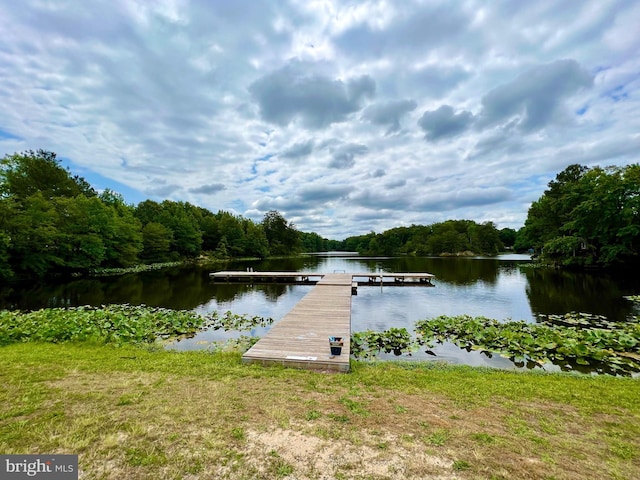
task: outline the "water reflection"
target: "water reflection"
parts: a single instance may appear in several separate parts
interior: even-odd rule
[[[559,270],[538,268],[525,270],[527,281],[527,294],[534,314],[561,314],[574,311],[604,315],[614,321],[623,321],[631,314],[632,304],[623,298],[624,295],[631,295],[639,291],[640,285],[636,279],[627,273],[620,273],[615,278],[612,274],[600,273],[584,274]]]
[[[358,309],[366,310],[376,324],[388,325],[415,318],[466,313],[502,319],[507,318],[533,320],[537,314],[561,314],[572,310],[605,315],[613,320],[622,321],[632,313],[632,304],[622,297],[640,292],[640,280],[630,275],[616,275],[596,273],[581,273],[542,269],[520,269],[517,265],[528,257],[472,258],[418,258],[410,257],[388,258],[332,257],[308,256],[298,258],[255,261],[229,262],[212,268],[184,267],[121,276],[40,283],[0,289],[0,308],[20,309],[116,303],[144,304],[178,309],[217,308],[221,305],[232,309],[241,305],[244,297],[258,298],[264,303],[276,303],[305,287],[280,284],[249,285],[238,283],[212,282],[208,274],[213,270],[245,270],[250,267],[257,271],[378,272],[428,272],[436,275],[436,288],[425,290],[421,288],[401,289],[385,288],[381,293],[374,287],[361,287],[354,313],[356,323]],[[258,305],[257,311],[240,313],[262,314]]]

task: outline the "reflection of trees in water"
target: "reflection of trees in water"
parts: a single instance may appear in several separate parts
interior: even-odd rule
[[[32,310],[40,308],[129,303],[135,305],[143,304],[176,309],[192,309],[209,302],[214,298],[219,302],[226,302],[255,291],[260,291],[268,301],[275,302],[286,293],[289,286],[284,284],[249,285],[242,283],[214,283],[209,276],[210,269],[189,266],[118,276],[71,280],[67,281],[44,282],[26,287],[3,290],[3,295],[0,299],[0,308]],[[296,262],[287,264],[293,268]]]
[[[263,293],[266,299],[273,303],[277,302],[278,298],[286,293],[291,287],[290,285],[271,283],[273,284],[268,284],[258,285],[256,288]]]
[[[208,271],[192,268],[179,268],[119,276],[74,280],[63,282],[42,283],[33,287],[18,290],[0,305],[4,308],[35,309],[47,307],[60,307],[86,305],[114,304],[118,303],[143,304],[178,309],[190,309],[207,302],[211,299],[213,286],[208,277]]]
[[[607,316],[610,320],[623,321],[634,311],[631,303],[621,297],[631,292],[640,290],[640,281],[629,276],[621,275],[616,277],[603,273],[587,273],[539,268],[525,270],[528,283],[526,291],[533,313],[562,314],[573,311],[592,313]]]
[[[1,308],[28,310],[51,307],[61,307],[85,305],[98,305],[106,303],[103,284],[99,279],[86,279],[68,282],[50,283],[41,282],[32,286],[13,290],[6,297],[2,299]]]
[[[253,268],[260,271],[275,270],[327,269],[326,257],[301,257],[288,259],[228,263],[205,268],[190,266],[119,276],[64,281],[60,279],[28,285],[16,285],[9,289],[1,289],[0,308],[25,309],[118,303],[144,304],[179,309],[192,309],[208,303],[213,299],[219,302],[229,302],[248,294],[259,292],[268,302],[275,302],[294,287],[284,284],[247,285],[240,283],[213,282],[209,276],[210,271]],[[634,312],[632,303],[627,301],[622,296],[640,293],[640,279],[630,275],[571,272],[538,268],[521,270],[527,279],[527,294],[533,313],[563,314],[573,310],[605,315],[611,319],[621,321]],[[351,258],[336,264],[348,271],[427,272],[436,275],[436,283],[449,283],[455,285],[472,285],[478,281],[494,285],[500,276],[515,269],[513,264],[492,259],[395,257],[391,258]]]
[[[457,285],[470,285],[480,281],[492,284],[496,283],[499,275],[500,261],[492,259],[476,259],[452,257],[426,257],[422,258],[410,257],[397,257],[383,260],[381,267],[384,271],[394,272],[422,272],[431,273],[436,276],[436,280]]]
[[[293,257],[295,258],[273,259],[266,259],[252,264],[255,271],[297,271],[302,270],[311,266],[317,266],[319,259],[311,257]]]
[[[238,296],[239,298],[255,288],[252,285],[233,283],[216,282],[212,291],[212,297],[215,298],[218,303],[229,302]]]
[[[294,258],[238,262],[230,262],[206,268],[189,266],[118,276],[63,281],[43,282],[38,285],[5,290],[0,298],[0,308],[34,309],[38,308],[117,303],[143,304],[179,309],[191,309],[209,302],[213,297],[219,302],[227,302],[256,290],[261,291],[268,301],[274,302],[287,292],[287,285],[282,284],[248,285],[241,283],[214,283],[208,275],[210,271],[223,270],[245,270],[252,267],[257,271],[288,271],[321,269],[326,259],[319,257],[300,257]],[[431,258],[398,257],[394,258],[366,258],[350,260],[347,267],[349,271],[427,272],[435,274],[438,281],[460,284],[471,284],[479,280],[492,283],[498,278],[498,263],[490,260],[475,261],[461,258]]]

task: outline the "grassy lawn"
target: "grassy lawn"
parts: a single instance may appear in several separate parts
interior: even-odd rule
[[[640,479],[640,383],[639,379],[558,374],[519,373],[435,364],[354,363],[352,374],[330,374],[242,365],[238,353],[170,352],[142,347],[120,347],[85,344],[52,344],[24,343],[0,347],[0,453],[78,453],[82,479],[228,478],[233,479],[357,479],[410,478],[469,479]]]

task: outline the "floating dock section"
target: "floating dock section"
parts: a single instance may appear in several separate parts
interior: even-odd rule
[[[431,282],[434,276],[427,273],[330,273],[223,271],[210,274],[215,281],[241,281],[251,283],[276,283],[316,284],[314,288],[296,304],[290,312],[272,326],[268,333],[249,349],[242,357],[243,363],[275,364],[298,368],[326,371],[348,372],[350,368],[351,298],[357,291],[357,285],[411,285],[434,286]],[[329,337],[342,337],[343,346],[341,355],[331,355]]]

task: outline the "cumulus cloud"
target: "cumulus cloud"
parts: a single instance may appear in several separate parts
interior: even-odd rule
[[[433,111],[425,111],[418,123],[425,133],[425,138],[429,140],[437,140],[449,137],[454,137],[466,131],[472,124],[474,119],[472,112],[464,111],[455,114],[454,108],[449,105],[444,105]]]
[[[405,186],[407,182],[405,179],[399,179],[397,180],[391,181],[384,184],[385,188],[389,189],[393,189]]]
[[[164,185],[151,187],[146,189],[147,193],[153,196],[166,197],[164,198],[171,196],[175,192],[180,189],[180,185],[174,184],[167,184],[169,185]]]
[[[192,193],[201,194],[214,194],[226,189],[226,185],[219,183],[213,183],[215,184],[204,185],[195,188],[191,188],[189,191]]]
[[[303,157],[307,156],[312,153],[313,147],[313,140],[308,140],[308,141],[296,143],[286,148],[280,155],[283,158],[289,158],[294,159]]]
[[[351,195],[350,199],[352,203],[358,206],[375,209],[387,209],[396,211],[401,210],[410,210],[412,200],[410,196],[398,191],[391,192],[384,189],[371,189],[367,188]]]
[[[331,124],[345,121],[349,115],[360,110],[364,99],[373,97],[375,93],[375,81],[367,75],[351,78],[346,81],[311,72],[300,62],[293,62],[260,78],[249,86],[250,93],[259,106],[261,117],[268,122],[285,126],[299,118],[307,128],[317,129],[325,127]]]
[[[331,151],[332,159],[329,165],[330,168],[341,169],[347,169],[353,167],[355,164],[356,155],[361,155],[367,152],[368,148],[364,145],[352,143],[341,145]]]
[[[449,211],[471,206],[483,206],[495,204],[507,201],[512,198],[512,194],[510,190],[504,187],[488,187],[486,188],[471,188],[446,192],[441,192],[430,195],[415,204],[418,209],[429,211]]]
[[[443,105],[436,110],[425,111],[418,123],[425,133],[425,139],[434,141],[443,138],[454,137],[463,133],[474,125],[480,130],[497,125],[516,126],[525,133],[540,130],[559,118],[564,112],[567,99],[581,90],[593,86],[593,76],[574,60],[560,60],[548,64],[540,65],[521,74],[511,81],[494,88],[482,97],[482,108],[477,116],[466,110],[456,113],[451,105]]]
[[[267,2],[194,0],[58,2],[26,1],[0,2],[0,103],[0,156],[27,149],[50,149],[93,184],[120,191],[131,204],[145,199],[187,201],[215,211],[223,209],[259,220],[267,209],[278,209],[302,229],[335,238],[412,223],[430,223],[451,218],[505,221],[500,226],[521,227],[529,204],[545,191],[546,182],[570,163],[618,165],[638,162],[640,39],[633,28],[640,23],[640,8],[634,2],[589,0],[578,2],[486,2],[480,8],[464,2],[380,1]]]
[[[375,124],[387,126],[389,133],[400,130],[400,119],[406,114],[414,110],[417,106],[416,100],[393,100],[372,105],[366,108],[363,112],[363,118]]]
[[[354,190],[355,186],[345,185],[334,185],[324,186],[312,185],[302,188],[298,193],[298,198],[303,202],[326,202],[345,198]]]
[[[533,68],[520,75],[512,81],[497,87],[486,94],[482,99],[482,110],[477,123],[482,127],[490,126],[505,122],[517,116],[519,127],[526,132],[538,130],[546,126],[563,110],[566,99],[582,89],[592,87],[594,77],[574,60],[559,60],[554,62]]]
[[[467,68],[460,66],[443,66],[429,65],[411,70],[406,78],[407,87],[413,90],[419,89],[422,95],[429,97],[438,97],[455,88],[462,82],[470,78],[473,74]]]
[[[439,5],[432,3],[423,4],[409,1],[386,5],[390,11],[378,13],[389,19],[388,24],[381,28],[380,23],[381,19],[378,15],[366,16],[342,32],[336,39],[336,43],[343,53],[357,57],[376,58],[382,55],[393,55],[400,52],[415,51],[436,46],[450,40],[463,32],[472,19],[460,10],[447,8],[445,4]]]

